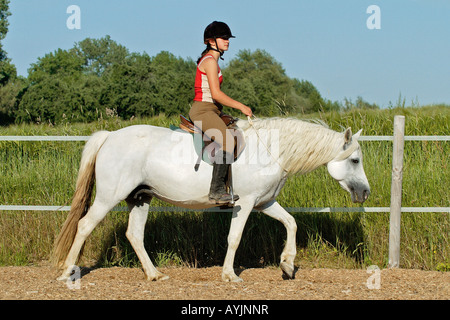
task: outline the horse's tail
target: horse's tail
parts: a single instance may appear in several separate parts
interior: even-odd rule
[[[76,185],[76,189],[74,194],[70,211],[66,220],[55,242],[52,258],[53,264],[59,267],[62,267],[75,238],[77,232],[79,220],[85,216],[90,206],[91,196],[95,181],[95,165],[97,154],[110,133],[107,131],[99,131],[90,137],[85,146],[83,151]]]

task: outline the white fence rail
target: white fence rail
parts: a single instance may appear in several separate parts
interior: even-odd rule
[[[435,212],[450,213],[450,207],[401,207],[401,200],[402,169],[403,155],[403,147],[404,141],[450,141],[450,136],[404,136],[404,116],[395,116],[394,121],[394,136],[360,136],[359,141],[394,141],[394,146],[392,176],[391,201],[391,207],[349,207],[302,208],[298,207],[292,208],[284,208],[289,212],[293,213],[300,212],[390,212],[389,267],[398,267],[400,254],[400,222],[401,212]],[[87,141],[90,136],[0,136],[0,141]],[[0,205],[0,211],[69,211],[71,206],[46,206],[24,205]],[[232,209],[220,209],[216,208],[200,210],[192,210],[175,207],[150,207],[150,211],[155,212],[182,212],[191,211],[214,212],[230,212]],[[128,207],[115,207],[112,211],[127,211]]]
[[[344,212],[377,213],[390,212],[390,207],[284,207],[285,210],[291,213],[321,213]],[[0,211],[48,211],[63,212],[70,211],[70,206],[48,206],[26,205],[0,205]],[[203,212],[231,212],[233,209],[222,209],[218,208],[204,209],[198,209],[196,210],[177,207],[150,207],[148,211],[155,212],[186,212],[190,211]],[[435,213],[450,213],[450,207],[401,207],[401,212],[418,213],[432,212]],[[128,208],[124,206],[116,206],[110,211],[117,212],[128,211]],[[253,212],[257,212],[257,210],[253,210]]]
[[[87,141],[89,138],[89,136],[0,136],[0,141]]]
[[[0,141],[87,141],[89,138],[89,136],[0,136]],[[433,136],[404,136],[404,141],[450,141],[450,136],[439,136],[435,135]],[[357,139],[360,141],[393,141],[393,136],[361,136]]]

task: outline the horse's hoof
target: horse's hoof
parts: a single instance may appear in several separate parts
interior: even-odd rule
[[[148,276],[147,279],[149,281],[164,281],[169,279],[170,277],[162,273],[159,273],[155,276]]]
[[[63,275],[60,276],[55,280],[60,281],[65,281],[69,280],[70,277]]]
[[[222,274],[222,280],[226,282],[235,282],[233,283],[243,282],[243,279],[234,274],[235,275],[229,276],[231,275]]]
[[[170,277],[164,274],[163,274],[156,280],[160,281],[164,281],[170,279]]]
[[[283,273],[283,278],[286,279],[294,279],[295,274],[294,273],[295,270],[293,265],[291,265],[286,262],[281,262],[280,265],[280,267]]]

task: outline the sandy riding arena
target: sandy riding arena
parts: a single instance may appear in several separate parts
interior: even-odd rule
[[[244,269],[237,272],[244,282],[238,283],[228,283],[221,281],[221,267],[201,268],[159,268],[159,270],[171,277],[167,281],[150,282],[145,280],[143,272],[137,268],[104,268],[88,270],[82,270],[82,276],[78,283],[67,284],[56,280],[58,272],[47,266],[35,267],[0,267],[0,299],[47,300],[73,299],[78,300],[116,299],[121,300],[135,299],[156,300],[201,300],[205,299],[216,300],[269,300],[350,299],[362,300],[383,299],[413,299],[417,300],[428,299],[448,299],[450,295],[450,273],[430,271],[400,269],[375,271],[371,273],[365,270],[335,269],[298,269],[294,280],[282,280],[282,273],[279,268]]]

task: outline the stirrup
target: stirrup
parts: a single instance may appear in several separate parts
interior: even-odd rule
[[[209,200],[217,205],[225,205],[230,204],[234,205],[235,201],[239,200],[239,196],[237,195],[233,195],[233,196],[227,193],[225,193],[221,195],[220,194],[219,198],[212,196],[214,197],[209,196]]]

